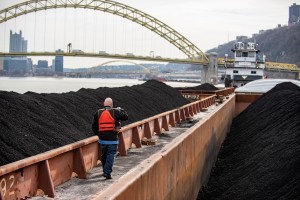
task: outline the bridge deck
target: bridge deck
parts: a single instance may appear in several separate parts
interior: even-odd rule
[[[74,178],[67,182],[55,188],[56,196],[54,199],[65,200],[74,199],[91,199],[95,198],[115,183],[119,181],[117,180],[132,170],[139,166],[140,163],[148,158],[152,155],[161,151],[163,151],[163,147],[196,123],[214,110],[216,106],[212,104],[206,112],[201,112],[194,116],[192,122],[186,121],[181,123],[174,127],[170,127],[170,130],[158,136],[155,136],[156,141],[156,145],[142,146],[142,148],[132,148],[128,151],[128,155],[125,157],[117,156],[114,164],[113,171],[112,175],[113,179],[107,180],[102,176],[102,168],[101,164],[89,171],[88,175],[86,180],[82,179]],[[53,200],[53,198],[49,198],[45,196],[41,197],[34,197],[30,199],[40,200],[49,199]]]

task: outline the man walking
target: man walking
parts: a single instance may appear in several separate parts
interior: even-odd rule
[[[111,179],[112,168],[113,166],[115,155],[117,151],[119,141],[118,140],[118,131],[120,127],[120,121],[126,121],[128,118],[127,112],[123,109],[119,107],[117,108],[113,108],[113,100],[109,97],[104,100],[104,108],[99,110],[94,114],[94,118],[92,128],[94,134],[98,135],[102,154],[101,159],[103,170],[103,176],[107,179]]]

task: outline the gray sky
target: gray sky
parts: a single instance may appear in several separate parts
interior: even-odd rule
[[[228,1],[220,0],[153,0],[149,1],[133,0],[118,0],[118,2],[129,5],[153,16],[167,24],[186,37],[203,51],[206,51],[219,45],[235,39],[236,35],[243,35],[250,36],[258,31],[275,28],[279,24],[286,25],[288,21],[288,7],[294,3],[300,4],[300,0],[226,0]],[[8,33],[8,29],[17,30],[22,29],[26,38],[30,44],[31,50],[34,46],[35,51],[40,50],[50,51],[57,48],[65,48],[67,42],[73,41],[74,46],[87,51],[93,51],[104,50],[111,53],[118,53],[123,54],[127,52],[131,52],[141,55],[148,55],[150,50],[155,50],[156,54],[164,56],[172,57],[182,57],[181,53],[166,44],[158,37],[138,26],[119,17],[109,16],[102,13],[97,13],[97,18],[93,16],[93,11],[76,11],[76,16],[74,19],[74,10],[72,11],[49,11],[45,14],[41,13],[12,20],[5,25],[0,25],[0,51],[8,47],[7,42],[4,42],[4,28]],[[72,67],[76,68],[88,65],[94,65],[104,62],[97,59],[90,59],[79,62],[83,59],[74,59],[66,58],[66,67]],[[17,3],[25,1],[20,0],[0,0],[0,8],[2,9]],[[34,32],[29,26],[33,24],[37,24]],[[65,29],[63,34],[56,33],[61,29]],[[47,28],[41,25],[47,20]],[[39,32],[44,36],[38,39]],[[110,35],[118,39],[109,39]],[[81,29],[88,30],[82,34]],[[135,42],[140,40],[145,42],[143,43]],[[101,32],[101,28],[107,31]],[[67,19],[63,19],[67,14]],[[54,37],[55,33],[59,35]],[[168,49],[163,52],[164,48]],[[37,39],[33,39],[34,35]],[[54,23],[57,24],[54,28]],[[100,37],[101,34],[105,35]]]

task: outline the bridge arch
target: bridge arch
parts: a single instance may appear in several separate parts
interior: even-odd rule
[[[166,24],[144,12],[124,4],[112,1],[102,0],[82,0],[78,1],[70,0],[36,0],[32,1],[28,1],[14,5],[10,7],[0,10],[0,24],[16,17],[30,13],[48,9],[67,8],[80,8],[96,10],[105,12],[120,16],[147,28],[161,37],[168,41],[172,44],[182,52],[190,59],[194,60],[198,60],[205,64],[208,64],[209,60],[205,54],[196,46],[186,38],[175,30]]]
[[[125,62],[133,64],[137,66],[138,66],[144,70],[146,74],[149,74],[150,72],[150,70],[144,66],[140,64],[136,63],[132,61],[122,60],[115,60],[111,61],[105,62],[97,66],[93,67],[88,71],[91,72],[95,72],[96,70],[96,68],[106,66],[104,65],[116,62]]]

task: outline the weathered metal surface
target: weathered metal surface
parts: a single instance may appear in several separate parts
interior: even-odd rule
[[[235,102],[235,96],[233,95],[200,121],[185,132],[173,140],[172,143],[167,144],[162,150],[145,160],[133,170],[128,173],[111,186],[100,193],[95,199],[137,199],[195,199],[201,186],[207,182],[209,177],[210,172],[216,160],[218,152],[229,128],[233,119]]]
[[[235,116],[239,115],[242,111],[246,109],[249,105],[259,98],[263,94],[253,94],[249,93],[251,94],[241,93],[236,93],[236,97],[235,112]]]
[[[235,89],[236,88],[231,87],[230,88],[226,88],[214,91],[202,90],[179,90],[183,96],[184,97],[189,100],[191,101],[195,101],[200,100],[215,94],[216,96],[217,94],[217,99],[220,96],[228,96],[228,95],[233,93]]]
[[[171,118],[175,116],[174,125],[181,122],[194,115],[193,110],[194,106],[198,107],[198,112],[201,107],[207,107],[214,104],[216,96],[212,94],[212,96],[206,98],[199,101],[193,102],[182,107],[177,109],[172,110],[138,122],[129,125],[125,127],[120,130],[119,138],[120,144],[119,142],[118,150],[122,156],[127,156],[127,151],[133,143],[138,147],[140,146],[139,141],[144,137],[150,139],[156,134],[160,134],[164,125],[166,128],[169,124],[167,125],[162,122],[164,122],[163,118]]]
[[[92,137],[81,141],[56,149],[6,165],[0,167],[0,194],[2,199],[20,199],[38,195],[44,193],[50,197],[54,197],[54,187],[68,180],[72,177],[73,172],[78,172],[81,177],[85,176],[86,171],[78,170],[73,165],[80,165],[80,163],[73,163],[73,157],[75,153],[75,160],[81,160],[82,154],[78,153],[78,148],[84,146],[86,147],[93,143],[97,142],[97,137]],[[97,148],[94,153],[98,153]],[[91,168],[91,165],[86,167]]]
[[[97,135],[83,140],[31,157],[6,165],[0,167],[0,196],[3,200],[10,199],[20,199],[43,194],[53,197],[55,196],[54,188],[59,185],[69,180],[75,176],[82,179],[86,178],[87,171],[96,166],[100,161],[100,150]],[[167,131],[169,126],[174,126],[184,120],[192,116],[196,113],[194,110],[200,111],[204,102],[206,107],[214,104],[216,94],[206,98],[186,105],[180,108],[172,110],[126,126],[121,129],[119,135],[119,153],[124,156],[127,155],[127,150],[134,144],[137,148],[141,147],[141,139],[145,137],[150,139],[156,134],[160,134],[163,129]]]

